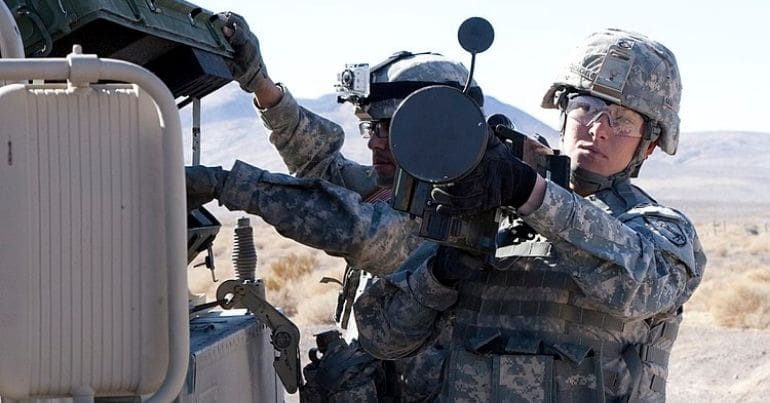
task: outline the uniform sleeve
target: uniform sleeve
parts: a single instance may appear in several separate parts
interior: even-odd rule
[[[416,354],[435,339],[444,327],[441,321],[441,315],[457,301],[457,291],[441,284],[433,275],[430,269],[430,263],[435,255],[436,245],[425,241],[404,263],[400,271],[379,280],[367,289],[356,301],[354,311],[359,333],[359,343],[372,355],[381,359],[397,359]]]
[[[364,196],[372,193],[376,188],[371,167],[362,165],[346,158],[339,152],[346,137],[342,127],[300,106],[286,88],[281,86],[284,92],[282,99],[277,105],[265,110],[259,110],[262,119],[269,132],[269,139],[279,152],[290,173],[302,178],[321,178],[354,191]]]
[[[554,243],[554,247],[565,263],[565,268],[596,309],[623,318],[636,319],[674,312],[688,299],[701,280],[706,260],[702,247],[692,224],[685,216],[675,210],[660,206],[648,206],[631,210],[618,217],[613,216],[581,197],[558,186],[549,181],[543,203],[536,211],[524,218],[525,222]]]
[[[218,200],[231,210],[242,210],[261,217],[282,235],[314,248],[322,249],[330,255],[344,257],[350,264],[379,276],[393,272],[420,241],[415,235],[418,223],[384,203],[364,203],[358,194],[320,179],[297,178],[284,174],[270,173],[237,160],[230,173]]]

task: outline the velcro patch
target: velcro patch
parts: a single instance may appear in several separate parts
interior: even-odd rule
[[[683,229],[678,223],[665,220],[647,220],[653,229],[670,242],[679,247],[685,246],[687,243],[687,238]]]

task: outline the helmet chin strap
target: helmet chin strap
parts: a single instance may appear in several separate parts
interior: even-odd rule
[[[626,170],[610,176],[604,176],[587,170],[581,167],[576,167],[571,170],[571,175],[570,179],[571,185],[574,191],[582,196],[586,196],[611,187],[618,181],[628,178]]]

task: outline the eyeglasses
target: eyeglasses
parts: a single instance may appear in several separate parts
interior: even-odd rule
[[[379,139],[387,139],[388,137],[387,131],[389,130],[390,123],[390,119],[380,119],[382,120],[370,121],[363,121],[359,123],[359,130],[362,137],[367,139],[373,137]]]
[[[609,121],[609,125],[613,130],[613,135],[621,137],[642,137],[642,132],[641,127],[644,121],[643,117],[638,113],[619,105],[609,104],[597,97],[586,95],[579,95],[569,99],[565,112],[567,116],[583,126],[590,127],[606,115]]]

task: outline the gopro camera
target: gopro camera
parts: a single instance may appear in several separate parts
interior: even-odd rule
[[[349,101],[354,103],[368,96],[370,92],[370,71],[369,64],[346,64],[344,70],[338,74],[338,82],[335,86],[338,96],[338,101],[341,102]]]

